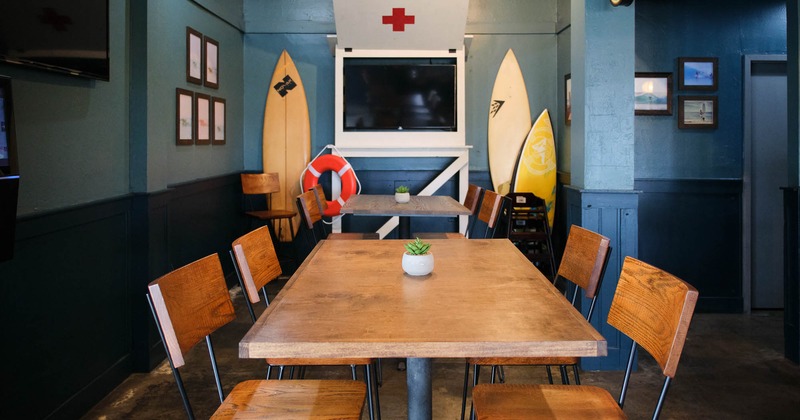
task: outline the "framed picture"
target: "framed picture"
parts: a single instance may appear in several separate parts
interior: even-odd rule
[[[194,142],[194,97],[192,92],[187,90],[176,88],[176,145],[192,145]]]
[[[211,100],[209,95],[196,92],[195,97],[196,116],[195,121],[195,145],[206,145],[211,143],[211,113],[210,108]]]
[[[716,96],[678,96],[678,124],[679,128],[706,128],[715,129],[718,125],[718,102]]]
[[[219,87],[218,82],[218,63],[219,65],[218,54],[219,46],[218,42],[209,37],[205,37],[204,46],[205,68],[205,74],[204,85],[215,89]]]
[[[679,90],[686,90],[716,91],[718,87],[717,77],[718,61],[717,57],[679,57],[678,62]]]
[[[571,125],[571,74],[566,74],[565,77],[565,125]]]
[[[672,73],[653,73],[637,72],[635,75],[635,98],[634,105],[635,115],[672,115]]]
[[[203,66],[202,68],[203,62],[202,49],[203,45],[201,33],[187,26],[186,31],[186,77],[188,82],[200,85],[202,84]]]
[[[212,100],[212,116],[211,121],[212,128],[211,137],[213,145],[224,145],[226,142],[226,104],[225,99],[213,97]]]

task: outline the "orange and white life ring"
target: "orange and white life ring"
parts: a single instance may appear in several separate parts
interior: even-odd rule
[[[310,163],[307,168],[303,178],[303,191],[307,191],[317,185],[321,174],[328,171],[335,171],[341,179],[341,195],[335,200],[331,201],[327,201],[327,208],[323,214],[330,217],[339,215],[341,207],[349,198],[353,194],[357,192],[357,183],[355,174],[350,164],[340,156],[331,154],[319,156]]]

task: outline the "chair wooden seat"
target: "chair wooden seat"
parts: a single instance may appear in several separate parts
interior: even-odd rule
[[[474,387],[473,400],[477,419],[497,419],[536,418],[570,419],[626,418],[622,412],[635,359],[634,354],[638,345],[653,357],[664,376],[664,381],[652,418],[657,419],[660,415],[669,386],[676,372],[698,297],[698,290],[680,279],[660,269],[628,256],[624,261],[614,297],[609,310],[607,322],[632,340],[627,364],[619,399],[615,401],[608,391],[600,388],[585,386],[484,384]]]
[[[328,232],[324,225],[322,216],[327,208],[327,202],[322,185],[318,184],[308,191],[299,195],[296,200],[297,206],[306,235],[310,243],[315,244],[320,240],[325,239],[338,240],[380,239],[379,233],[374,232],[361,233],[357,232],[338,232],[334,233]]]
[[[280,181],[278,173],[242,173],[240,176],[242,186],[242,190],[245,197],[245,214],[248,216],[258,220],[267,222],[272,230],[272,237],[276,240],[291,241],[294,237],[295,233],[294,220],[299,214],[291,208],[277,209],[272,207],[272,193],[280,193]],[[251,202],[254,197],[263,197],[265,201],[265,208],[261,209],[254,209],[255,205]],[[283,224],[288,221],[289,235],[283,234]],[[273,225],[277,223],[277,230]]]
[[[273,281],[282,273],[268,228],[262,227],[246,234],[232,242],[232,248],[230,252],[234,267],[245,296],[245,300],[253,323],[256,319],[253,305],[261,300],[259,290],[263,294],[265,306],[269,307],[269,302],[265,287],[268,283]],[[380,419],[380,405],[377,387],[373,386],[374,373],[372,367],[374,360],[370,358],[268,358],[267,363],[267,378],[271,377],[271,372],[274,365],[279,367],[278,379],[282,379],[285,366],[350,366],[353,379],[356,379],[356,366],[364,366],[364,375],[368,392],[369,414],[371,419]]]
[[[245,212],[246,215],[262,220],[267,221],[277,219],[290,219],[297,215],[297,212],[293,211],[283,210],[261,210],[257,211],[249,211]]]
[[[535,358],[527,357],[498,357],[494,358],[488,357],[481,357],[479,358],[467,358],[467,363],[471,365],[505,365],[509,366],[532,365],[547,365],[551,366],[568,365],[577,365],[581,359],[577,357],[539,357]]]
[[[315,358],[311,359],[307,358],[269,358],[265,361],[270,365],[277,366],[336,366],[351,365],[362,366],[370,364],[375,360],[369,358]]]
[[[416,233],[412,234],[413,237],[423,239],[466,239],[466,236],[460,233],[456,232],[423,232],[421,233]]]
[[[578,290],[583,289],[585,298],[592,300],[587,315],[587,320],[591,320],[600,284],[610,252],[610,242],[609,238],[578,226],[573,225],[570,229],[561,264],[554,279],[554,285],[562,278],[570,282],[574,287],[571,301],[574,306],[577,302]],[[581,384],[577,366],[580,359],[576,357],[514,357],[510,358],[498,357],[489,358],[467,358],[462,397],[462,418],[466,409],[466,402],[469,380],[469,367],[474,365],[473,384],[477,386],[480,366],[492,366],[492,372],[491,383],[495,380],[496,367],[500,366],[501,373],[503,365],[517,365],[546,366],[548,379],[552,384],[552,374],[549,366],[559,366],[561,371],[562,383],[569,384],[566,366],[572,366],[576,384]]]
[[[456,232],[425,232],[413,233],[412,237],[418,237],[421,239],[464,239],[470,231],[478,210],[478,205],[484,188],[473,184],[469,184],[463,205],[470,211],[469,220],[466,229],[464,233]]]
[[[251,380],[238,383],[211,418],[215,420],[249,418],[284,420],[301,419],[360,419],[365,391],[365,386],[363,382],[340,380],[295,380],[289,381]]]
[[[218,419],[247,418],[274,419],[361,419],[367,386],[360,381],[328,380],[321,381],[298,380],[289,381],[251,380],[237,384],[226,398],[224,392],[210,335],[234,320],[236,316],[218,255],[212,254],[162,276],[149,284],[147,297],[179,391],[189,418],[193,420],[194,416],[179,369],[186,364],[186,354],[204,338],[208,348],[219,399],[221,404],[211,418]]]
[[[477,408],[477,419],[525,419],[540,418],[574,420],[619,419],[627,418],[615,399],[605,390],[599,387],[583,385],[491,384],[480,384],[474,388],[473,399]]]

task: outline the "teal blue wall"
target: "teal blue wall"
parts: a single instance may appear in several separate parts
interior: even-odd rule
[[[127,2],[123,0],[110,0],[109,5],[110,67],[110,81],[96,81],[15,66],[0,64],[0,73],[12,77],[19,165],[21,177],[18,210],[18,216],[60,208],[122,195],[128,193],[128,130],[127,85],[129,77],[127,51]]]
[[[188,0],[149,1],[147,23],[132,29],[126,0],[111,0],[109,15],[111,74],[109,82],[82,79],[9,65],[0,64],[0,73],[13,78],[19,165],[21,177],[18,214],[22,216],[87,203],[136,192],[161,190],[169,185],[239,171],[243,168],[242,133],[243,52],[241,31],[241,1],[204,0],[202,5]],[[227,99],[227,146],[175,146],[175,90],[176,86]],[[185,80],[185,26],[190,26],[220,42],[220,88],[216,90],[189,84]],[[146,110],[147,118],[135,119],[137,124],[146,124],[146,129],[130,128],[129,107],[133,97],[145,102],[138,109]],[[128,56],[130,44],[143,38],[146,49],[147,64],[142,68]],[[147,142],[137,150],[145,152],[147,162],[130,169],[131,142]],[[136,74],[131,72],[146,72],[143,77],[146,90],[130,95],[129,84]]]
[[[756,2],[745,0],[712,0],[699,2],[684,0],[666,2],[647,0],[636,2],[636,72],[673,72],[673,116],[639,116],[635,118],[636,146],[635,178],[741,178],[743,161],[742,94],[743,54],[786,54],[786,0],[767,0]],[[716,130],[677,129],[677,96],[696,94],[691,91],[678,91],[677,86],[677,57],[719,57],[718,91],[708,93],[719,98],[719,126]]]
[[[180,0],[161,1],[150,0],[148,9],[147,44],[148,76],[147,81],[148,144],[147,191],[158,191],[170,185],[242,170],[242,99],[243,85],[242,76],[243,50],[242,35],[237,28],[190,1]],[[175,91],[178,87],[192,91],[226,99],[227,127],[227,144],[222,146],[175,146]],[[185,57],[186,25],[219,42],[219,89],[213,89],[186,82]]]
[[[320,0],[261,2],[253,0],[244,2],[245,19],[244,76],[246,89],[244,93],[244,167],[249,170],[261,170],[261,145],[262,121],[268,82],[280,52],[285,48],[295,61],[306,89],[311,121],[312,154],[318,153],[325,144],[333,143],[334,59],[327,44],[326,35],[334,33],[332,2]],[[556,6],[554,0],[523,1],[519,0],[498,1],[472,0],[465,33],[474,35],[466,63],[466,104],[467,144],[473,146],[470,156],[470,170],[488,171],[488,162],[486,142],[488,106],[494,78],[508,48],[514,49],[525,78],[533,119],[545,108],[550,109],[555,124],[559,107],[559,78],[557,72]],[[384,163],[382,169],[427,169],[438,164],[425,160],[416,160],[409,166],[407,161]]]

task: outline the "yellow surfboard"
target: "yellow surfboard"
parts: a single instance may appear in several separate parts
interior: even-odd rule
[[[278,60],[269,86],[264,115],[263,138],[263,172],[278,172],[280,181],[280,192],[272,195],[272,209],[295,210],[295,197],[301,193],[299,183],[300,175],[310,161],[310,125],[306,94],[299,74],[289,54],[284,50]],[[298,215],[293,221],[295,232],[290,232],[288,222],[284,220],[285,225],[281,226],[281,241],[289,241],[299,227],[300,220]]]
[[[509,48],[500,66],[494,83],[489,111],[488,128],[488,151],[489,165],[494,191],[502,195],[509,192],[520,148],[531,128],[531,117],[528,96],[522,73],[513,51]]]
[[[557,179],[556,156],[553,131],[548,110],[546,108],[534,123],[520,151],[514,177],[513,192],[531,192],[535,195],[545,200],[548,216],[548,222],[552,228],[555,212],[556,186]]]

